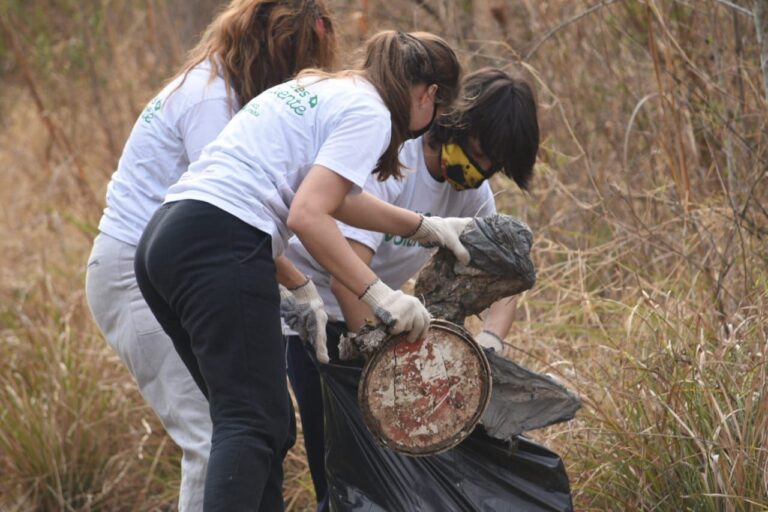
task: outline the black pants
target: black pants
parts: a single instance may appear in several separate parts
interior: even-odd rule
[[[287,336],[287,347],[288,375],[299,410],[307,459],[318,503],[317,512],[327,512],[329,508],[325,470],[324,410],[320,377],[312,348],[306,344],[297,336]],[[341,335],[348,331],[344,322],[329,322],[327,328],[327,346],[331,363],[346,365],[339,360],[338,346]],[[357,366],[358,362],[348,363]]]
[[[204,511],[256,511],[271,512],[283,510],[282,487],[282,461],[293,440],[291,431],[293,416],[287,389],[283,339],[281,333],[278,292],[270,236],[208,203],[187,200],[163,205],[151,219],[138,245],[135,261],[136,277],[143,296],[209,402],[213,427],[211,452],[205,486]]]

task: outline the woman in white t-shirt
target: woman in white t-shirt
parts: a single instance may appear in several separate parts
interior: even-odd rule
[[[162,203],[168,189],[219,133],[239,108],[264,90],[289,78],[307,66],[332,67],[335,61],[336,41],[332,23],[323,0],[234,0],[211,24],[176,77],[152,99],[136,121],[108,187],[106,206],[88,263],[86,278],[87,299],[95,319],[110,346],[116,351],[135,379],[144,398],[158,415],[171,437],[183,449],[179,508],[182,512],[202,510],[204,484],[210,447],[211,425],[207,402],[140,294],[134,275],[134,255],[141,233],[152,215]]]
[[[454,52],[441,38],[425,33],[387,32],[379,33],[367,43],[365,61],[358,70],[332,74],[311,70],[293,80],[274,87],[249,101],[168,192],[165,204],[157,211],[145,229],[136,252],[135,271],[142,294],[208,400],[214,429],[205,490],[205,510],[282,510],[282,460],[286,450],[291,419],[280,320],[278,283],[306,291],[307,279],[290,264],[275,264],[293,230],[320,264],[364,300],[393,332],[409,331],[411,338],[424,335],[430,316],[420,301],[388,287],[350,250],[333,218],[362,228],[405,235],[451,248],[465,262],[469,255],[457,238],[469,219],[426,218],[388,204],[359,191],[372,171],[381,179],[399,177],[398,149],[409,134],[430,124],[438,107],[452,102],[457,93],[460,68]]]
[[[400,160],[408,170],[401,181],[389,180],[382,182],[369,178],[364,190],[389,203],[427,215],[466,217],[482,217],[496,213],[493,195],[487,179],[496,172],[503,172],[525,190],[532,175],[539,143],[539,133],[535,99],[532,90],[526,82],[499,69],[484,68],[464,76],[460,97],[449,113],[440,117],[423,137],[406,142],[400,152]],[[324,432],[324,411],[319,373],[298,336],[288,336],[288,373],[300,411],[303,435],[309,466],[322,511],[333,505],[335,510],[346,510],[343,493],[328,492],[325,476],[325,457],[334,457],[339,448],[330,443],[327,454]],[[435,252],[405,237],[368,231],[340,224],[341,231],[354,250],[388,286],[398,289],[417,273]],[[338,336],[348,331],[356,332],[371,315],[371,310],[342,284],[327,273],[313,258],[297,238],[291,238],[286,255],[302,273],[311,276],[329,318],[328,337],[331,358],[338,362]],[[504,338],[512,325],[516,303],[515,298],[505,298],[492,305],[484,320],[483,330],[474,337],[484,347],[502,351]],[[366,465],[366,452],[381,450],[372,440],[359,439],[343,448],[344,464],[355,468]],[[358,480],[347,474],[338,477],[337,481],[343,480],[346,489],[357,488],[360,494],[375,501],[376,490],[364,485],[372,480],[363,474]],[[306,311],[296,311],[295,301],[285,301],[282,312],[289,318],[301,317]],[[359,410],[344,410],[344,417],[330,418],[330,423],[335,424],[360,414]],[[388,503],[385,496],[377,503]],[[389,451],[387,458],[396,457]]]

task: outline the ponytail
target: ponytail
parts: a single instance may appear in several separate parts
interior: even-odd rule
[[[436,106],[449,106],[455,99],[458,93],[461,68],[454,52],[444,40],[432,34],[424,32],[409,33],[390,31],[384,31],[373,36],[366,45],[366,54],[362,69],[363,74],[374,86],[390,111],[391,117],[391,142],[380,158],[374,171],[379,180],[383,181],[390,177],[401,178],[401,165],[398,158],[400,147],[408,137],[410,121],[411,87],[418,84],[434,84],[438,86],[435,101]]]

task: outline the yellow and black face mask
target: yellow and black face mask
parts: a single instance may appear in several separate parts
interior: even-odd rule
[[[499,169],[495,166],[487,170],[483,170],[481,166],[468,155],[460,145],[456,144],[443,144],[441,150],[441,168],[444,179],[452,185],[455,190],[475,189],[479,187],[482,183]]]

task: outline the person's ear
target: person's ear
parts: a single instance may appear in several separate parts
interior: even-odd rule
[[[436,94],[438,88],[437,84],[432,84],[427,86],[426,86],[423,92],[419,98],[419,106],[424,107],[430,104],[435,104]]]
[[[438,89],[438,85],[436,84],[432,84],[427,87],[427,88],[425,92],[426,97],[430,99],[433,102],[435,102]]]

